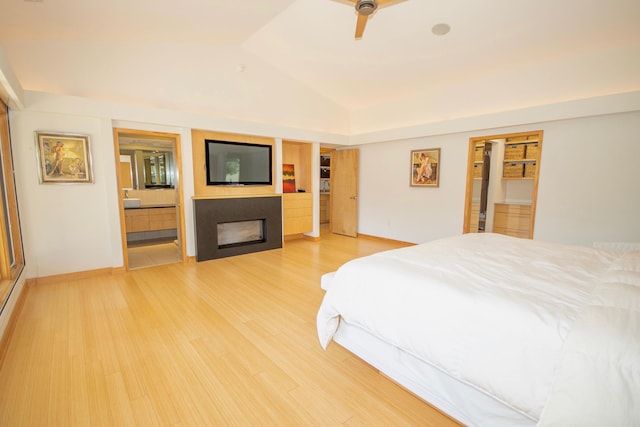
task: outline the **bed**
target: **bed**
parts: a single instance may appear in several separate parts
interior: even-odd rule
[[[495,426],[640,425],[640,251],[621,251],[591,247],[564,245],[485,233],[463,235],[358,258],[323,276],[321,286],[327,291],[317,314],[317,327],[320,344],[325,348],[333,341],[346,348],[403,386],[462,423],[472,426]]]

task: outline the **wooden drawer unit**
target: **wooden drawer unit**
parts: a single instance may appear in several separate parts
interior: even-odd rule
[[[530,238],[531,205],[517,204],[495,203],[494,215],[493,232],[521,238]]]
[[[307,233],[313,231],[313,201],[311,193],[283,193],[283,232],[285,236],[295,234]]]
[[[160,208],[147,208],[125,209],[125,220],[126,232],[138,232],[164,230],[177,228],[176,207],[162,207]]]
[[[169,208],[154,208],[148,209],[149,220],[149,224],[150,230],[160,230],[173,229],[177,228],[176,215],[176,211],[174,206]]]

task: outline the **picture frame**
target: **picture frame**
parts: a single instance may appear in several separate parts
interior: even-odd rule
[[[295,193],[296,191],[295,172],[295,168],[294,164],[283,164],[283,193]]]
[[[440,148],[429,148],[431,149],[411,150],[410,175],[410,185],[417,187],[439,187],[440,157]]]
[[[69,133],[58,133],[37,131],[35,135],[39,178],[41,183],[93,183],[91,155],[88,135]]]

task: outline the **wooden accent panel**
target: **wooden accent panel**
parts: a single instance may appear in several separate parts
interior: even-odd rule
[[[284,235],[288,235],[311,232],[313,229],[313,207],[312,193],[285,193],[283,196],[283,213]]]
[[[173,229],[177,228],[177,224],[176,211],[175,207],[169,207],[167,208],[150,208],[128,209],[125,210],[125,214],[126,232],[136,232],[151,231]]]
[[[521,238],[530,238],[531,206],[527,205],[495,203],[493,232]]]
[[[311,174],[312,168],[312,145],[308,143],[295,142],[291,141],[283,141],[282,146],[282,164],[293,164],[295,168],[296,185],[297,189],[303,189],[310,192],[312,188],[312,178]]]
[[[209,139],[270,145],[274,148],[275,143],[274,139],[265,137],[218,132],[194,129],[192,132],[192,149],[194,184],[194,195],[197,197],[224,197],[235,196],[239,197],[246,196],[270,194],[275,194],[275,159],[277,155],[275,148],[272,151],[272,180],[273,184],[270,186],[210,186],[206,185],[205,139]]]

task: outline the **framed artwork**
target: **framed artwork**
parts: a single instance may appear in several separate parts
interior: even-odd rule
[[[295,173],[295,169],[293,164],[283,164],[283,193],[296,193]]]
[[[440,148],[431,148],[433,149],[413,150],[411,152],[411,186],[426,187],[439,187],[440,157]]]
[[[84,135],[61,133],[36,132],[36,139],[38,163],[38,168],[40,183],[93,183],[91,160],[91,155],[89,147],[89,137]]]

